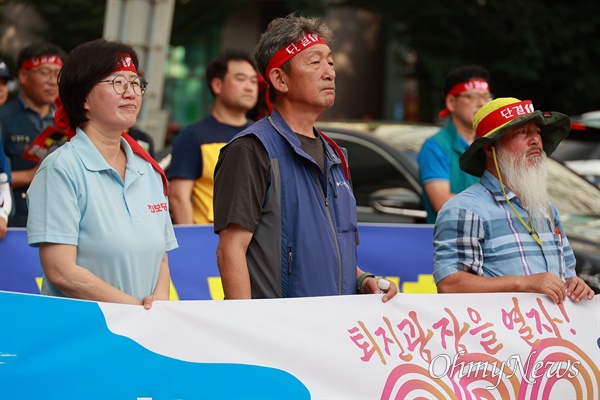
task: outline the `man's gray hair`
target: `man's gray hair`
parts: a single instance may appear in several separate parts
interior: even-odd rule
[[[275,54],[281,49],[290,43],[299,41],[307,34],[317,34],[326,42],[330,41],[333,35],[331,30],[321,19],[297,16],[294,14],[290,14],[283,18],[277,18],[271,21],[266,29],[261,36],[259,42],[255,48],[254,55],[259,72],[267,79],[264,75],[268,64]],[[289,60],[281,67],[284,71],[289,72]]]

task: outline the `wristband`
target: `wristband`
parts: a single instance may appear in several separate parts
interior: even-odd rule
[[[371,274],[372,273],[364,272],[366,273],[362,273],[357,279],[356,284],[356,292],[357,294],[361,294],[362,292],[362,285],[365,279],[368,278],[375,278],[375,275]]]

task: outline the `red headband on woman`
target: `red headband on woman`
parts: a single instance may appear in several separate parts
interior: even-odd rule
[[[55,103],[57,108],[55,115],[55,126],[66,130],[70,139],[75,135],[75,131],[70,128],[70,119],[59,97],[56,101]],[[137,74],[136,68],[130,55],[126,53],[122,53],[117,56],[115,64],[115,69],[111,72],[128,71],[133,72]]]
[[[137,74],[137,71],[132,59],[130,55],[125,53],[122,53],[118,55],[113,73],[115,72],[122,71],[129,71],[133,72]]]
[[[319,44],[328,44],[317,34],[308,33],[297,42],[293,41],[279,50],[272,58],[267,65],[265,72],[265,80],[269,86],[269,74],[272,69],[279,68],[296,55],[312,46]],[[272,112],[273,108],[270,99],[269,92],[269,88],[267,85],[265,99],[270,112]]]
[[[20,68],[27,70],[31,69],[38,66],[46,64],[54,64],[59,66],[63,66],[63,61],[61,57],[57,55],[43,55],[41,56],[35,57],[25,60],[21,63]]]
[[[464,92],[469,91],[476,90],[489,91],[489,84],[487,81],[480,79],[472,79],[465,82],[461,82],[457,84],[450,89],[446,95],[451,95],[456,96]],[[450,111],[446,108],[442,109],[437,115],[441,118],[449,115]]]
[[[160,165],[130,136],[126,133],[122,132],[121,136],[128,142],[133,152],[141,157],[153,166],[152,167],[161,175],[165,197],[169,195],[168,186],[168,181],[164,171]],[[70,119],[59,97],[56,101],[57,108],[54,120],[57,127],[67,130],[68,140],[69,140],[77,133],[70,128]],[[126,71],[137,73],[135,66],[129,54],[123,53],[118,56],[113,72]]]

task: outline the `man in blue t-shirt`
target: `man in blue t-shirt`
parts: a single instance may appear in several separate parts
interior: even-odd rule
[[[174,141],[171,164],[168,173],[170,188],[170,203],[174,224],[213,224],[213,200],[214,170],[221,148],[233,138],[237,133],[250,126],[253,122],[246,117],[246,113],[255,106],[258,96],[258,82],[257,71],[252,59],[246,53],[226,53],[215,60],[207,67],[206,80],[215,101],[210,115],[184,129]]]
[[[472,126],[473,118],[476,112],[492,98],[489,88],[489,72],[480,66],[468,65],[454,69],[447,75],[444,88],[445,98],[445,107],[438,115],[442,117],[450,116],[450,121],[439,132],[424,143],[418,158],[420,170],[420,180],[423,190],[423,201],[428,214],[427,223],[435,223],[437,213],[446,201],[479,180],[477,178],[461,171],[458,162],[459,157],[474,139],[475,135]]]

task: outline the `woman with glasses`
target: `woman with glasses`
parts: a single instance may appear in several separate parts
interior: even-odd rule
[[[44,274],[41,294],[98,301],[137,304],[149,309],[153,300],[169,300],[170,276],[167,253],[178,246],[168,211],[167,186],[163,171],[125,131],[136,123],[147,81],[137,75],[138,58],[134,48],[119,42],[111,42],[100,39],[77,46],[67,58],[59,76],[59,93],[62,104],[56,112],[57,126],[67,129],[72,137],[70,141],[46,157],[40,166],[28,191],[29,215],[27,229],[29,246],[38,246]]]

